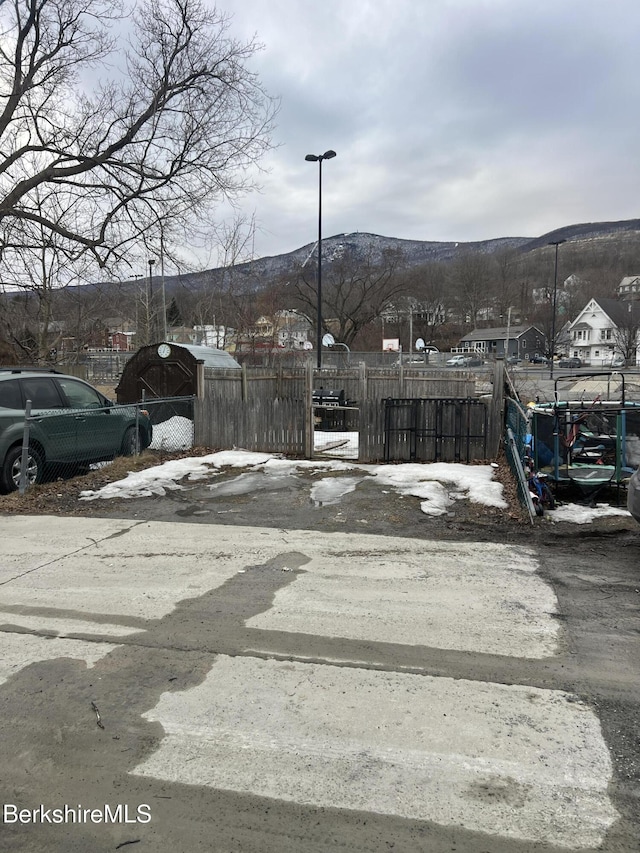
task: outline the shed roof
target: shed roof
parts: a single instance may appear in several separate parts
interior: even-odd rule
[[[170,347],[186,350],[199,362],[203,362],[205,367],[220,368],[240,368],[240,364],[226,351],[211,347],[200,345],[183,344],[172,342],[168,342]]]

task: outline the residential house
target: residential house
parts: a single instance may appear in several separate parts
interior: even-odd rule
[[[233,328],[222,325],[206,324],[202,325],[195,325],[194,330],[198,335],[198,342],[200,345],[218,349],[225,350],[235,342],[236,332]]]
[[[623,300],[636,299],[640,299],[640,276],[626,276],[621,281],[617,288],[618,297]]]
[[[514,356],[527,360],[531,355],[544,353],[546,346],[546,338],[543,332],[535,326],[529,325],[515,325],[481,329],[476,329],[461,338],[459,345],[451,351],[456,352],[478,352],[484,355],[491,355],[499,357]]]
[[[276,312],[277,342],[277,346],[289,349],[304,349],[309,339],[309,333],[311,329],[311,324],[308,318],[304,315],[294,310],[284,310]]]
[[[270,345],[275,348],[298,349],[303,349],[307,341],[311,325],[307,317],[294,310],[279,310],[272,316],[262,316],[257,319],[251,334],[263,347]]]
[[[167,330],[166,340],[173,343],[189,345],[196,345],[200,344],[200,336],[196,330],[192,327],[182,326],[177,326],[171,327]]]
[[[570,344],[569,355],[578,357],[593,366],[605,366],[610,364],[616,355],[622,355],[635,364],[638,360],[637,352],[640,341],[640,303],[606,298],[592,298],[569,326]]]
[[[135,350],[135,343],[136,327],[133,321],[125,317],[108,317],[103,320],[108,331],[108,348],[117,352],[127,352]]]
[[[112,331],[114,332],[109,332],[109,348],[114,351],[119,352],[126,352],[131,351],[135,348],[133,344],[134,333],[132,332]]]

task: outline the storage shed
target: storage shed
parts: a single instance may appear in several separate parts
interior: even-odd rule
[[[228,352],[210,347],[161,342],[140,348],[125,366],[119,384],[116,389],[118,403],[133,403],[145,399],[187,396],[202,397],[204,385],[204,368],[229,369],[241,369],[239,364]]]

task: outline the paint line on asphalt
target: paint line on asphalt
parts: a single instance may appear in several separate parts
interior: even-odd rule
[[[598,846],[617,815],[607,793],[613,769],[596,714],[572,695],[553,690],[310,664],[220,656],[204,682],[187,693],[164,693],[156,707],[143,716],[162,725],[167,734],[156,752],[134,770],[134,774],[182,783],[206,786],[317,806],[390,814],[507,837],[577,848]]]
[[[91,622],[80,619],[76,620],[71,619],[44,617],[13,613],[7,614],[0,612],[0,631],[8,632],[15,627],[28,629],[32,631],[48,632],[61,636],[72,634],[79,634],[98,635],[102,637],[106,635],[112,635],[117,638],[143,632],[145,629],[101,622]]]
[[[112,644],[53,637],[43,637],[30,634],[14,633],[2,633],[2,654],[0,658],[0,685],[13,675],[33,663],[61,658],[71,658],[84,661],[88,667],[94,666],[96,662],[113,650],[116,646]]]
[[[271,631],[299,633],[364,641],[412,645],[514,657],[539,659],[557,654],[559,627],[554,617],[557,602],[554,592],[538,573],[539,564],[529,550],[506,546],[493,546],[486,543],[440,543],[422,542],[404,546],[399,552],[378,549],[374,552],[358,551],[356,547],[339,553],[316,555],[293,583],[279,590],[270,609],[247,620],[248,627]]]

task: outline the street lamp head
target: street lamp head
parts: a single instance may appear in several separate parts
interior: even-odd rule
[[[308,154],[305,156],[305,160],[311,162],[315,162],[322,161],[327,159],[331,159],[337,156],[335,151],[329,150],[320,155]]]
[[[155,259],[150,259],[149,258],[148,263],[150,270],[151,270],[155,263]]]
[[[553,241],[549,241],[548,245],[553,245],[557,246],[566,242],[565,238]]]

